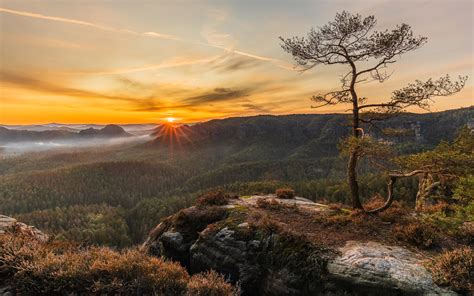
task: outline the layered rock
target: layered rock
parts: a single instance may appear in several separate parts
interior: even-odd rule
[[[194,207],[169,218],[158,225],[144,244],[143,249],[152,254],[178,260],[192,272],[213,269],[227,276],[231,281],[240,285],[244,295],[382,295],[449,295],[456,293],[440,288],[434,284],[430,274],[422,265],[422,259],[412,252],[402,247],[385,245],[380,243],[349,241],[344,247],[336,248],[310,242],[304,235],[279,229],[277,225],[265,221],[264,217],[252,215],[262,211],[257,205],[259,199],[271,199],[285,206],[297,206],[305,211],[330,211],[327,206],[314,203],[306,199],[298,198],[291,200],[274,200],[272,196],[253,196],[234,200],[225,206],[212,206],[205,208]],[[183,216],[196,216],[199,211],[207,212],[201,215],[209,218],[210,224],[197,226],[192,219],[184,219]],[[218,209],[225,210],[224,214],[209,214],[218,213]],[[199,233],[193,235],[193,229]],[[188,224],[181,222],[187,220]]]

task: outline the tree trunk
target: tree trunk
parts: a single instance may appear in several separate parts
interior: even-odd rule
[[[357,170],[356,172],[357,165],[357,161],[358,155],[357,150],[355,150],[350,153],[350,155],[347,169],[348,181],[351,193],[352,205],[354,209],[363,209],[359,196],[359,188],[357,178]]]
[[[363,209],[362,203],[361,203],[359,195],[359,188],[357,178],[357,163],[359,155],[358,154],[358,147],[352,147],[348,163],[347,171],[348,181],[351,193],[352,204],[354,209]],[[353,112],[352,133],[354,137],[359,138],[359,111],[358,106],[357,95],[354,89],[355,78],[353,78],[353,82],[351,85],[351,93],[353,104]]]
[[[426,206],[427,200],[433,192],[434,189],[440,185],[440,181],[436,182],[431,174],[427,173],[422,174],[424,175],[420,175],[417,195],[416,196],[415,210],[420,211]]]

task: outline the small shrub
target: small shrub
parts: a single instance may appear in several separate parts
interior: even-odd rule
[[[271,210],[278,210],[282,209],[283,206],[277,201],[274,199],[259,198],[256,202],[257,207],[260,208]]]
[[[217,206],[207,206],[209,207],[201,208],[197,207],[184,209],[175,214],[172,219],[176,228],[182,233],[186,240],[191,239],[197,238],[199,232],[205,229],[208,225],[221,220],[225,219],[227,215],[227,210],[221,207]]]
[[[456,291],[468,294],[474,292],[474,250],[468,247],[465,247],[446,252],[434,258],[431,264],[428,266],[432,273],[435,282],[440,285],[444,285],[452,287]]]
[[[60,250],[61,245],[50,242],[44,243],[39,242],[29,237],[12,234],[0,235],[0,278],[2,282],[12,286],[18,295],[145,295],[212,295],[219,296],[234,295],[235,290],[218,275],[214,272],[207,273],[190,277],[184,268],[178,263],[166,261],[160,258],[149,256],[136,249],[131,249],[120,252],[104,247],[90,247],[80,248],[73,245]]]
[[[187,285],[187,296],[227,296],[238,295],[238,291],[221,276],[213,270],[202,274],[197,274],[191,277]]]
[[[408,215],[410,213],[410,209],[401,203],[397,201],[393,201],[390,207],[383,211],[377,213],[377,215],[382,221],[386,222],[390,222],[394,223],[403,221]],[[380,195],[376,195],[368,200],[368,201],[364,203],[364,208],[367,210],[372,210],[380,207],[386,202]]]
[[[277,197],[277,198],[284,199],[293,199],[295,196],[295,192],[293,189],[289,188],[279,188],[281,189],[277,189],[275,193]]]
[[[228,204],[228,201],[230,197],[229,195],[221,191],[214,191],[203,194],[197,200],[196,204],[198,207],[215,206],[219,206]]]
[[[344,207],[342,203],[329,203],[328,206],[329,209],[336,212],[342,212],[343,207]]]
[[[424,213],[431,214],[440,213],[444,215],[448,215],[453,212],[452,208],[451,207],[448,203],[444,201],[441,201],[432,205],[426,205],[422,208],[422,212]]]
[[[394,227],[392,231],[394,235],[398,240],[406,242],[412,245],[423,249],[427,249],[432,247],[435,243],[437,235],[433,227],[427,224],[423,223],[411,223]]]
[[[186,291],[186,287],[189,277],[185,269],[176,263],[164,261],[158,258],[148,256],[135,249],[119,252],[103,247],[97,247],[81,248],[69,247],[65,249],[59,249],[59,245],[48,243],[40,243],[30,238],[13,235],[2,235],[0,239],[0,268],[2,277],[21,295],[55,295],[59,292],[64,295],[73,293],[80,295],[93,294],[126,295],[135,294],[139,291],[144,294],[177,295],[183,295]]]
[[[282,232],[283,228],[283,225],[272,219],[267,215],[266,215],[262,217],[264,218],[259,219],[258,221],[254,222],[250,225],[252,229],[261,231],[264,233],[271,234],[275,233]]]

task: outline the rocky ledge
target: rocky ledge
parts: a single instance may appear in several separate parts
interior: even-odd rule
[[[13,218],[5,215],[0,215],[0,236],[8,231],[13,232],[17,232],[33,237],[38,240],[43,241],[47,241],[49,237],[44,233],[37,229],[36,227],[27,225],[24,223],[20,222]]]
[[[185,209],[162,221],[152,232],[142,247],[144,251],[157,256],[164,256],[181,262],[191,272],[197,272],[213,269],[227,276],[232,282],[240,285],[243,295],[456,295],[456,293],[436,285],[433,281],[430,274],[423,265],[423,257],[401,246],[390,246],[379,242],[346,240],[341,246],[327,245],[310,240],[305,234],[305,228],[295,232],[290,226],[272,221],[272,213],[277,209],[288,209],[305,219],[332,210],[327,206],[302,198],[286,199],[278,199],[271,195],[265,196],[251,196],[230,199],[226,205],[206,204]]]

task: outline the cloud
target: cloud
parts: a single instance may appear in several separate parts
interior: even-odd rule
[[[243,69],[251,68],[259,65],[261,61],[233,54],[229,54],[217,60],[212,63],[212,69],[220,72],[224,72],[235,71]]]
[[[199,64],[203,64],[211,62],[219,58],[219,55],[205,58],[183,57],[178,57],[166,60],[158,64],[139,67],[128,68],[109,70],[82,71],[70,72],[63,72],[60,74],[73,75],[104,75],[125,74],[145,71],[161,69],[172,68]]]
[[[259,113],[271,113],[272,110],[269,108],[264,107],[259,105],[247,103],[248,104],[243,104],[240,106],[246,109],[246,111],[249,111]]]
[[[8,73],[2,72],[0,75],[0,80],[5,83],[11,84],[18,85],[27,89],[42,92],[58,95],[71,96],[75,97],[90,98],[100,98],[114,100],[130,101],[134,101],[134,98],[118,96],[107,95],[85,90],[78,89],[61,86],[53,84],[33,78],[26,76],[19,75],[15,73]]]
[[[107,26],[85,21],[60,17],[51,16],[35,13],[24,11],[13,10],[0,7],[0,12],[3,12],[16,15],[47,20],[52,21],[74,24],[84,26],[90,27],[101,30],[105,31],[109,31],[121,33],[127,33],[137,35],[149,36],[158,38],[163,39],[176,40],[180,39],[172,35],[153,32],[148,32],[142,33],[130,30]]]
[[[140,36],[185,42],[191,44],[200,45],[220,49],[227,52],[249,57],[259,60],[270,62],[278,67],[293,70],[293,68],[286,62],[276,59],[259,55],[253,54],[219,45],[210,43],[197,42],[185,40],[177,36],[173,35],[154,32],[139,32],[127,29],[113,27],[80,20],[52,16],[24,11],[13,10],[0,7],[0,12],[27,17],[42,19],[52,21],[67,23],[89,27],[105,31],[130,34]],[[151,66],[129,69],[133,72],[148,70],[157,68],[159,69],[160,65],[153,65]],[[105,71],[101,74],[116,74],[112,71]],[[117,70],[121,73],[130,73],[122,71],[129,71],[127,68],[123,70]],[[221,38],[226,35],[220,35]],[[85,72],[82,74],[90,74]]]
[[[212,89],[213,90],[200,95],[189,97],[183,100],[184,103],[191,105],[196,105],[217,102],[227,101],[234,100],[249,96],[251,93],[251,89],[247,88],[247,89],[220,88],[219,88]]]

